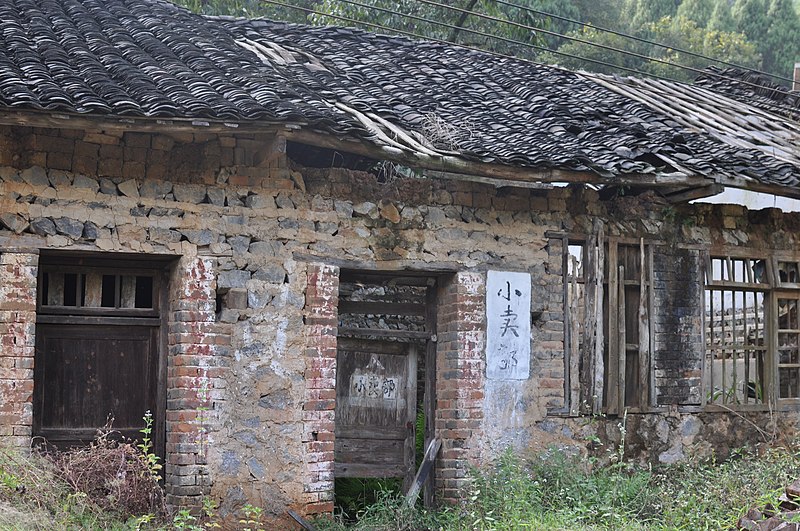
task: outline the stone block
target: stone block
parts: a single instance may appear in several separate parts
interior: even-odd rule
[[[36,218],[31,222],[30,226],[34,233],[41,236],[45,236],[52,235],[56,234],[56,227],[54,222],[49,218]]]
[[[207,190],[207,195],[210,203],[216,206],[220,206],[220,207],[225,205],[225,190],[221,188],[209,187]]]
[[[221,271],[217,279],[217,285],[218,289],[229,288],[245,288],[251,276],[248,271],[238,270],[232,270],[228,271]]]
[[[173,187],[172,182],[148,179],[142,182],[139,188],[139,193],[141,197],[157,199],[164,199],[166,195],[172,192]]]
[[[99,181],[100,192],[107,195],[117,196],[118,194],[117,185],[111,180],[107,178],[101,178]]]
[[[224,299],[224,307],[232,309],[247,309],[247,291],[244,289],[230,289]]]
[[[130,179],[120,183],[118,186],[119,191],[125,196],[133,198],[138,198],[140,194],[139,193],[139,189],[137,181],[134,179]]]
[[[20,215],[11,213],[0,214],[0,224],[1,224],[10,230],[16,233],[21,233],[27,229],[29,225],[28,221]]]
[[[86,176],[82,175],[75,175],[72,185],[75,188],[80,189],[84,189],[89,190],[96,193],[99,189],[99,185],[97,181]]]
[[[217,241],[217,234],[209,230],[185,230],[181,233],[192,243],[199,246],[206,246]]]
[[[24,170],[19,174],[23,181],[32,186],[37,187],[47,187],[51,185],[46,172],[41,166],[34,166]]]
[[[176,201],[198,204],[203,203],[206,197],[206,186],[195,184],[175,184],[172,191],[175,197]]]
[[[259,241],[255,242],[252,242],[249,247],[249,252],[254,255],[259,256],[278,256],[283,250],[283,244],[278,241]]]
[[[283,283],[287,273],[283,266],[279,264],[267,264],[253,273],[253,278],[255,279],[273,283]]]

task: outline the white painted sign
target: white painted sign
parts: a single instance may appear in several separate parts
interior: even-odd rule
[[[395,407],[401,383],[401,378],[394,376],[386,376],[382,374],[370,371],[370,367],[366,367],[363,371],[357,367],[350,377],[349,387],[350,391],[349,396],[349,402],[354,405],[370,407],[387,407],[391,408]]]
[[[486,293],[487,329],[486,358],[488,379],[502,379],[521,380],[528,379],[530,375],[530,349],[531,335],[530,326],[531,278],[529,273],[488,271]]]

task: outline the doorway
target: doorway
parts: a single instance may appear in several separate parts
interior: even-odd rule
[[[340,272],[339,284],[334,461],[337,499],[340,503],[346,485],[351,488],[354,480],[367,485],[386,485],[372,480],[392,480],[397,489],[405,493],[413,482],[421,447],[425,448],[434,435],[436,334],[436,300],[437,278],[424,274],[351,271]],[[425,500],[429,505],[433,500],[432,473],[425,485]]]

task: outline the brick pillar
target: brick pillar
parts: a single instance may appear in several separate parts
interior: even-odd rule
[[[482,273],[460,272],[443,285],[439,294],[438,318],[436,414],[435,424],[436,436],[442,438],[442,448],[437,462],[435,484],[441,500],[451,502],[458,500],[461,490],[467,485],[468,465],[480,463],[480,442],[482,435],[485,350],[485,281]]]
[[[306,514],[329,513],[333,511],[334,486],[334,457],[335,399],[338,310],[339,267],[314,264],[309,266],[307,277],[305,320],[308,340],[305,355],[305,378],[306,386],[303,409],[303,443],[305,448],[304,509]]]
[[[166,449],[165,486],[168,504],[176,506],[195,507],[202,503],[202,497],[210,494],[211,482],[207,465],[207,451],[216,433],[218,404],[224,397],[224,374],[230,343],[230,325],[216,323],[216,282],[212,260],[205,258],[184,258],[179,263],[172,281],[171,309],[169,323],[169,350],[167,374]]]
[[[30,447],[33,411],[32,399],[33,393],[33,374],[35,341],[36,293],[38,255],[31,253],[3,252],[0,256],[0,444],[21,448]]]

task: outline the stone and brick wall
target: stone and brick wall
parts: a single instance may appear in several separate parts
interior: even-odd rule
[[[31,431],[33,416],[33,376],[35,337],[36,286],[38,254],[8,250],[0,250],[0,444],[23,449],[30,446]]]
[[[468,483],[468,471],[470,464],[477,466],[481,460],[482,424],[483,418],[485,343],[485,279],[483,274],[464,272],[455,274],[440,290],[437,336],[437,376],[435,433],[442,441],[442,449],[436,465],[436,488],[443,500],[453,501],[458,499],[459,493]]]
[[[200,498],[211,493],[211,484],[208,463],[209,447],[214,444],[219,432],[219,412],[225,397],[225,374],[228,370],[230,353],[230,325],[216,322],[215,277],[211,258],[183,257],[176,266],[171,285],[170,301],[167,369],[166,448],[165,483],[168,503],[178,506],[195,506]]]
[[[662,253],[657,247],[654,258],[654,307],[660,310],[652,317],[655,348],[654,356],[655,398],[656,405],[699,405],[701,401],[701,378],[705,347],[703,343],[702,322],[703,285],[698,251],[682,249]]]
[[[307,514],[330,513],[333,509],[334,450],[336,381],[336,369],[339,271],[337,267],[320,264],[311,264],[308,270],[308,283],[306,291],[306,326],[308,341],[305,353],[305,391],[303,407],[303,434],[302,441],[305,447],[305,472],[303,480],[304,499]]]
[[[594,191],[571,188],[529,190],[453,180],[395,178],[383,184],[369,173],[343,169],[306,169],[287,158],[283,143],[268,135],[187,133],[166,134],[0,127],[0,420],[0,438],[25,447],[31,431],[37,249],[174,256],[170,290],[166,402],[167,485],[172,503],[193,503],[207,494],[222,501],[222,513],[249,502],[281,516],[288,505],[308,514],[331,509],[338,269],[328,264],[345,264],[351,269],[443,271],[438,316],[436,432],[445,440],[437,467],[437,485],[443,498],[454,499],[466,482],[467,464],[489,461],[507,446],[540,449],[566,441],[579,445],[593,428],[612,440],[617,418],[588,427],[565,412],[564,317],[561,242],[547,233],[589,235],[596,217],[605,220],[607,236],[664,241],[656,257],[656,357],[658,403],[675,407],[696,402],[697,343],[694,302],[703,292],[696,280],[697,256],[684,248],[748,245],[756,248],[794,250],[800,245],[800,216],[704,205],[666,207],[660,202],[627,197],[602,202]],[[532,343],[531,378],[513,383],[485,380],[484,281],[487,268],[532,273]],[[676,441],[721,440],[726,424],[718,417],[679,412],[680,419],[661,412],[634,417],[643,437],[631,440],[631,452],[640,452],[655,441],[666,460],[681,453]]]

